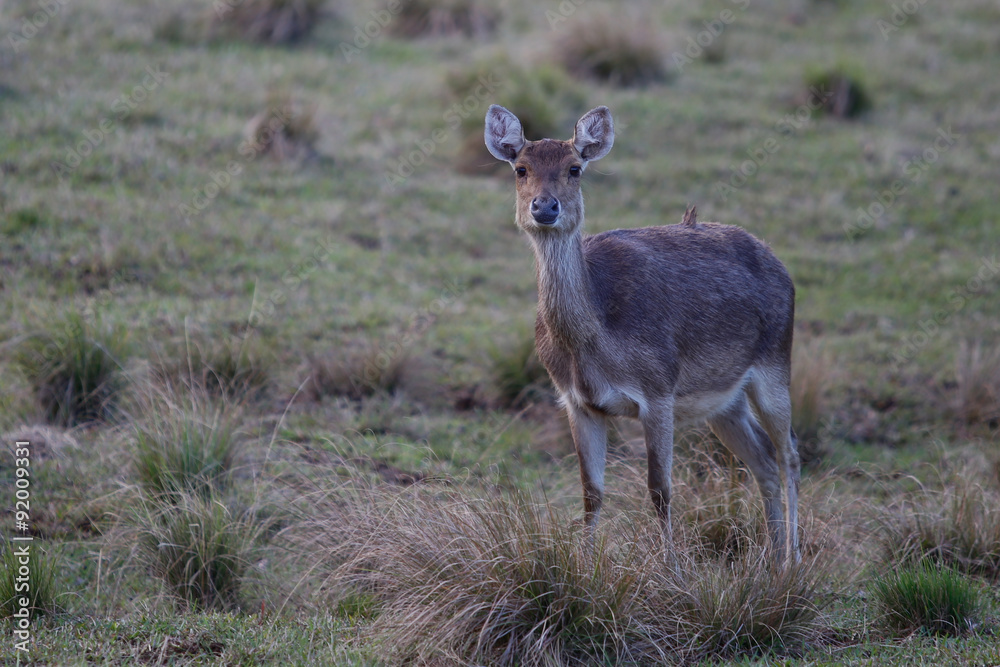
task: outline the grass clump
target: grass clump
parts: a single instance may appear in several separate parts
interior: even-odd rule
[[[0,545],[0,614],[0,618],[7,619],[14,618],[14,614],[20,612],[22,598],[28,598],[29,619],[56,613],[60,610],[56,600],[58,594],[58,585],[56,575],[56,561],[50,555],[39,549],[38,542],[28,542],[14,543],[5,539]],[[22,550],[27,545],[29,555],[25,557]],[[28,590],[23,589],[26,581],[29,585]]]
[[[183,607],[196,610],[228,610],[238,607],[251,565],[251,557],[266,527],[252,511],[236,513],[216,495],[180,493],[172,504],[165,504],[144,502],[134,517],[142,558],[149,570],[165,587],[169,595]]]
[[[503,405],[516,409],[537,401],[552,393],[552,385],[547,371],[538,358],[533,339],[527,338],[505,354],[499,350],[493,354],[493,371],[496,378],[496,387]]]
[[[481,38],[490,35],[496,30],[502,15],[495,5],[484,0],[404,0],[399,7],[399,11],[388,25],[388,30],[395,36],[407,38],[430,37],[439,37],[453,35]]]
[[[269,155],[274,159],[280,161],[310,157],[315,154],[315,145],[319,137],[315,119],[315,106],[302,103],[285,92],[271,91],[268,95],[265,107],[248,122],[245,129],[246,140],[256,153]]]
[[[818,458],[820,454],[818,450],[821,445],[818,441],[825,411],[824,399],[829,385],[834,364],[832,359],[820,340],[813,339],[805,341],[796,340],[793,347],[790,386],[790,394],[792,406],[792,423],[794,431],[799,440],[800,450],[806,459]]]
[[[836,67],[831,69],[819,69],[807,73],[805,82],[807,102],[810,107],[839,118],[849,119],[856,118],[872,108],[871,97],[860,76],[856,75],[852,68]]]
[[[253,398],[264,394],[271,383],[271,358],[252,335],[239,339],[235,338],[197,343],[186,341],[185,350],[176,350],[171,359],[160,361],[155,375],[168,384],[179,383],[210,394],[227,398]]]
[[[578,77],[624,87],[649,85],[667,79],[666,56],[663,47],[663,37],[650,27],[647,21],[602,15],[595,15],[588,18],[576,21],[573,26],[562,31],[554,46],[554,59],[568,71]]]
[[[979,590],[967,577],[949,568],[926,562],[907,566],[897,570],[890,567],[887,574],[876,577],[870,585],[870,590],[883,625],[888,631],[898,634],[908,634],[921,630],[937,635],[960,635],[975,628],[981,615],[983,604]]]
[[[658,528],[644,514],[611,518],[610,527],[591,542],[581,524],[569,520],[553,505],[519,493],[481,498],[455,492],[448,503],[416,493],[394,496],[389,507],[374,501],[353,535],[341,538],[335,548],[344,563],[334,578],[342,589],[368,592],[380,598],[380,610],[371,627],[386,662],[522,665],[579,664],[659,664],[734,656],[740,650],[791,649],[815,636],[822,623],[816,591],[823,575],[814,563],[785,569],[769,567],[767,546],[754,548],[731,563],[721,563],[682,541],[676,546],[680,573],[664,565]],[[338,512],[335,529],[344,534],[345,516]],[[353,558],[342,559],[345,551],[353,551]]]
[[[397,342],[384,341],[380,343],[371,343],[355,349],[345,349],[338,354],[312,356],[307,360],[308,375],[303,391],[306,398],[319,402],[326,396],[343,396],[357,401],[376,394],[392,394],[403,387],[412,373],[414,362],[409,350]]]
[[[311,32],[318,20],[320,12],[324,4],[324,0],[221,0],[214,5],[215,14],[213,28],[224,34],[235,35],[250,41],[267,44],[290,44],[301,40]]]
[[[188,493],[207,498],[217,491],[227,488],[241,447],[239,428],[239,412],[231,406],[215,403],[205,396],[191,395],[189,403],[163,392],[145,401],[143,406],[144,418],[135,425],[133,465],[138,482],[151,497],[169,503],[177,503],[182,495]]]
[[[457,163],[458,170],[464,173],[485,175],[510,173],[510,167],[499,163],[488,153],[483,138],[483,119],[487,107],[473,95],[487,81],[495,82],[496,92],[489,102],[500,104],[514,113],[521,121],[526,139],[560,138],[585,109],[585,96],[579,87],[558,67],[542,63],[530,68],[521,67],[504,58],[480,62],[468,68],[454,70],[446,77],[447,93],[454,101],[450,108],[461,108],[463,139]]]
[[[110,419],[113,415],[122,391],[126,384],[122,366],[129,354],[128,331],[124,326],[104,326],[100,320],[90,321],[77,312],[72,312],[50,324],[46,330],[26,336],[17,352],[16,361],[32,386],[46,421],[55,425],[67,427]]]
[[[987,423],[994,427],[1000,419],[1000,346],[990,350],[978,342],[974,344],[963,341],[957,350],[955,368],[957,386],[956,390],[955,407],[958,417],[967,424]]]
[[[967,471],[965,475],[957,475],[945,492],[925,492],[893,509],[885,512],[881,519],[883,556],[886,563],[903,562],[913,564],[930,562],[964,573],[981,576],[994,580],[1000,579],[1000,494],[975,482],[975,477]]]

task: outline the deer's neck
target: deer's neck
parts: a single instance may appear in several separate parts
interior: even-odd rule
[[[596,339],[602,326],[594,305],[590,282],[585,263],[580,231],[568,236],[561,234],[541,234],[531,235],[536,257],[540,315],[558,344],[567,349],[573,349]]]

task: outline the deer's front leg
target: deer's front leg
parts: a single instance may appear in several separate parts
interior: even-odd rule
[[[673,550],[673,540],[670,510],[674,420],[672,399],[664,399],[655,403],[651,402],[644,413],[639,416],[644,428],[647,452],[648,478],[648,487],[652,501],[659,518],[664,538],[664,547],[670,555]]]
[[[579,461],[584,500],[585,520],[588,531],[592,534],[598,521],[604,493],[604,474],[606,462],[607,434],[606,419],[583,408],[570,405],[568,411],[571,430]]]

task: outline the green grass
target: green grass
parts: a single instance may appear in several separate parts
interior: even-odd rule
[[[979,624],[983,604],[980,593],[973,582],[958,572],[932,564],[924,563],[877,576],[869,587],[881,616],[881,620],[890,631],[906,634],[919,629],[932,634],[960,635],[975,629]]]
[[[877,1],[800,3],[794,8],[729,2],[621,8],[605,1],[544,7],[513,0],[500,8],[449,0],[446,14],[377,18],[381,7],[328,3],[292,47],[213,24],[214,10],[199,2],[65,3],[29,38],[0,45],[0,416],[5,443],[47,421],[58,445],[31,460],[33,530],[59,557],[62,613],[37,621],[33,659],[54,664],[184,661],[373,664],[383,657],[384,600],[376,589],[337,602],[337,562],[324,563],[355,517],[393,500],[414,529],[437,535],[429,518],[462,499],[544,493],[562,528],[542,527],[543,544],[516,564],[532,579],[547,557],[573,563],[566,580],[544,579],[577,618],[607,618],[578,601],[597,588],[575,556],[581,489],[563,414],[529,390],[515,409],[500,405],[506,376],[514,396],[539,378],[518,346],[533,323],[536,297],[532,253],[512,222],[513,177],[482,151],[482,118],[489,103],[504,104],[530,123],[529,138],[568,138],[582,111],[606,103],[617,121],[615,150],[584,177],[588,232],[679,221],[687,205],[697,205],[700,219],[739,224],[769,243],[796,280],[796,425],[811,459],[801,487],[806,562],[820,557],[830,574],[799,608],[820,607],[804,634],[769,635],[768,571],[751,567],[763,534],[756,484],[737,463],[707,463],[710,438],[678,434],[674,528],[692,550],[703,633],[685,647],[749,664],[987,664],[1000,662],[992,637],[998,612],[995,591],[985,590],[978,634],[897,638],[876,623],[864,567],[878,561],[895,570],[924,558],[991,582],[996,578],[997,410],[996,188],[1000,171],[990,149],[997,137],[997,8],[984,2],[926,3],[898,29],[882,34],[892,8]],[[234,612],[177,611],[175,586],[150,575],[155,553],[140,557],[128,509],[146,506],[149,531],[167,531],[169,509],[148,504],[158,488],[222,501],[193,514],[258,536],[219,605]],[[625,76],[576,78],[563,62],[578,25],[596,20],[610,31],[639,22],[655,36],[666,66],[727,10],[733,13],[722,35],[673,75],[622,88]],[[611,434],[605,538],[610,549],[629,533],[626,517],[650,517],[640,428],[620,423]],[[545,636],[515,623],[521,649],[541,640],[550,655],[592,655],[605,632],[609,656],[624,655],[640,610],[582,631],[568,621]],[[863,85],[868,109],[850,119],[809,109],[808,83],[833,71]],[[142,437],[155,458],[186,442],[192,465],[156,460],[150,468],[189,480],[229,470],[211,482],[140,481],[134,462]],[[149,383],[206,393],[200,412],[184,398],[143,408]],[[261,112],[292,104],[296,122],[265,146]],[[0,13],[14,37],[41,11],[35,2],[13,0]],[[740,619],[749,633],[713,646],[710,630]],[[13,458],[1,447],[0,488],[13,488]],[[239,439],[239,462],[210,452],[227,437]],[[532,519],[512,513],[503,529],[522,535]],[[607,563],[633,563],[613,547]],[[553,606],[533,619],[565,618]],[[713,619],[713,609],[743,610]],[[858,213],[885,208],[869,222]],[[754,173],[732,186],[742,167]]]
[[[26,612],[31,620],[60,611],[59,596],[65,592],[63,583],[57,575],[58,561],[41,546],[41,542],[29,541],[14,542],[6,539],[0,547],[0,614],[4,620],[11,620],[18,628],[22,613]]]

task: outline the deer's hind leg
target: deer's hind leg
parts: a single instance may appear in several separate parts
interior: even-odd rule
[[[774,445],[751,411],[746,394],[741,392],[735,402],[722,412],[715,415],[708,420],[710,428],[726,447],[747,466],[757,483],[763,498],[768,529],[777,558],[781,561],[785,540],[785,523],[783,514],[781,475]]]
[[[787,554],[797,563],[801,560],[798,525],[798,500],[801,466],[796,439],[791,425],[792,413],[787,371],[762,370],[753,374],[747,388],[747,394],[764,430],[774,444],[777,460],[783,477],[786,507]]]

